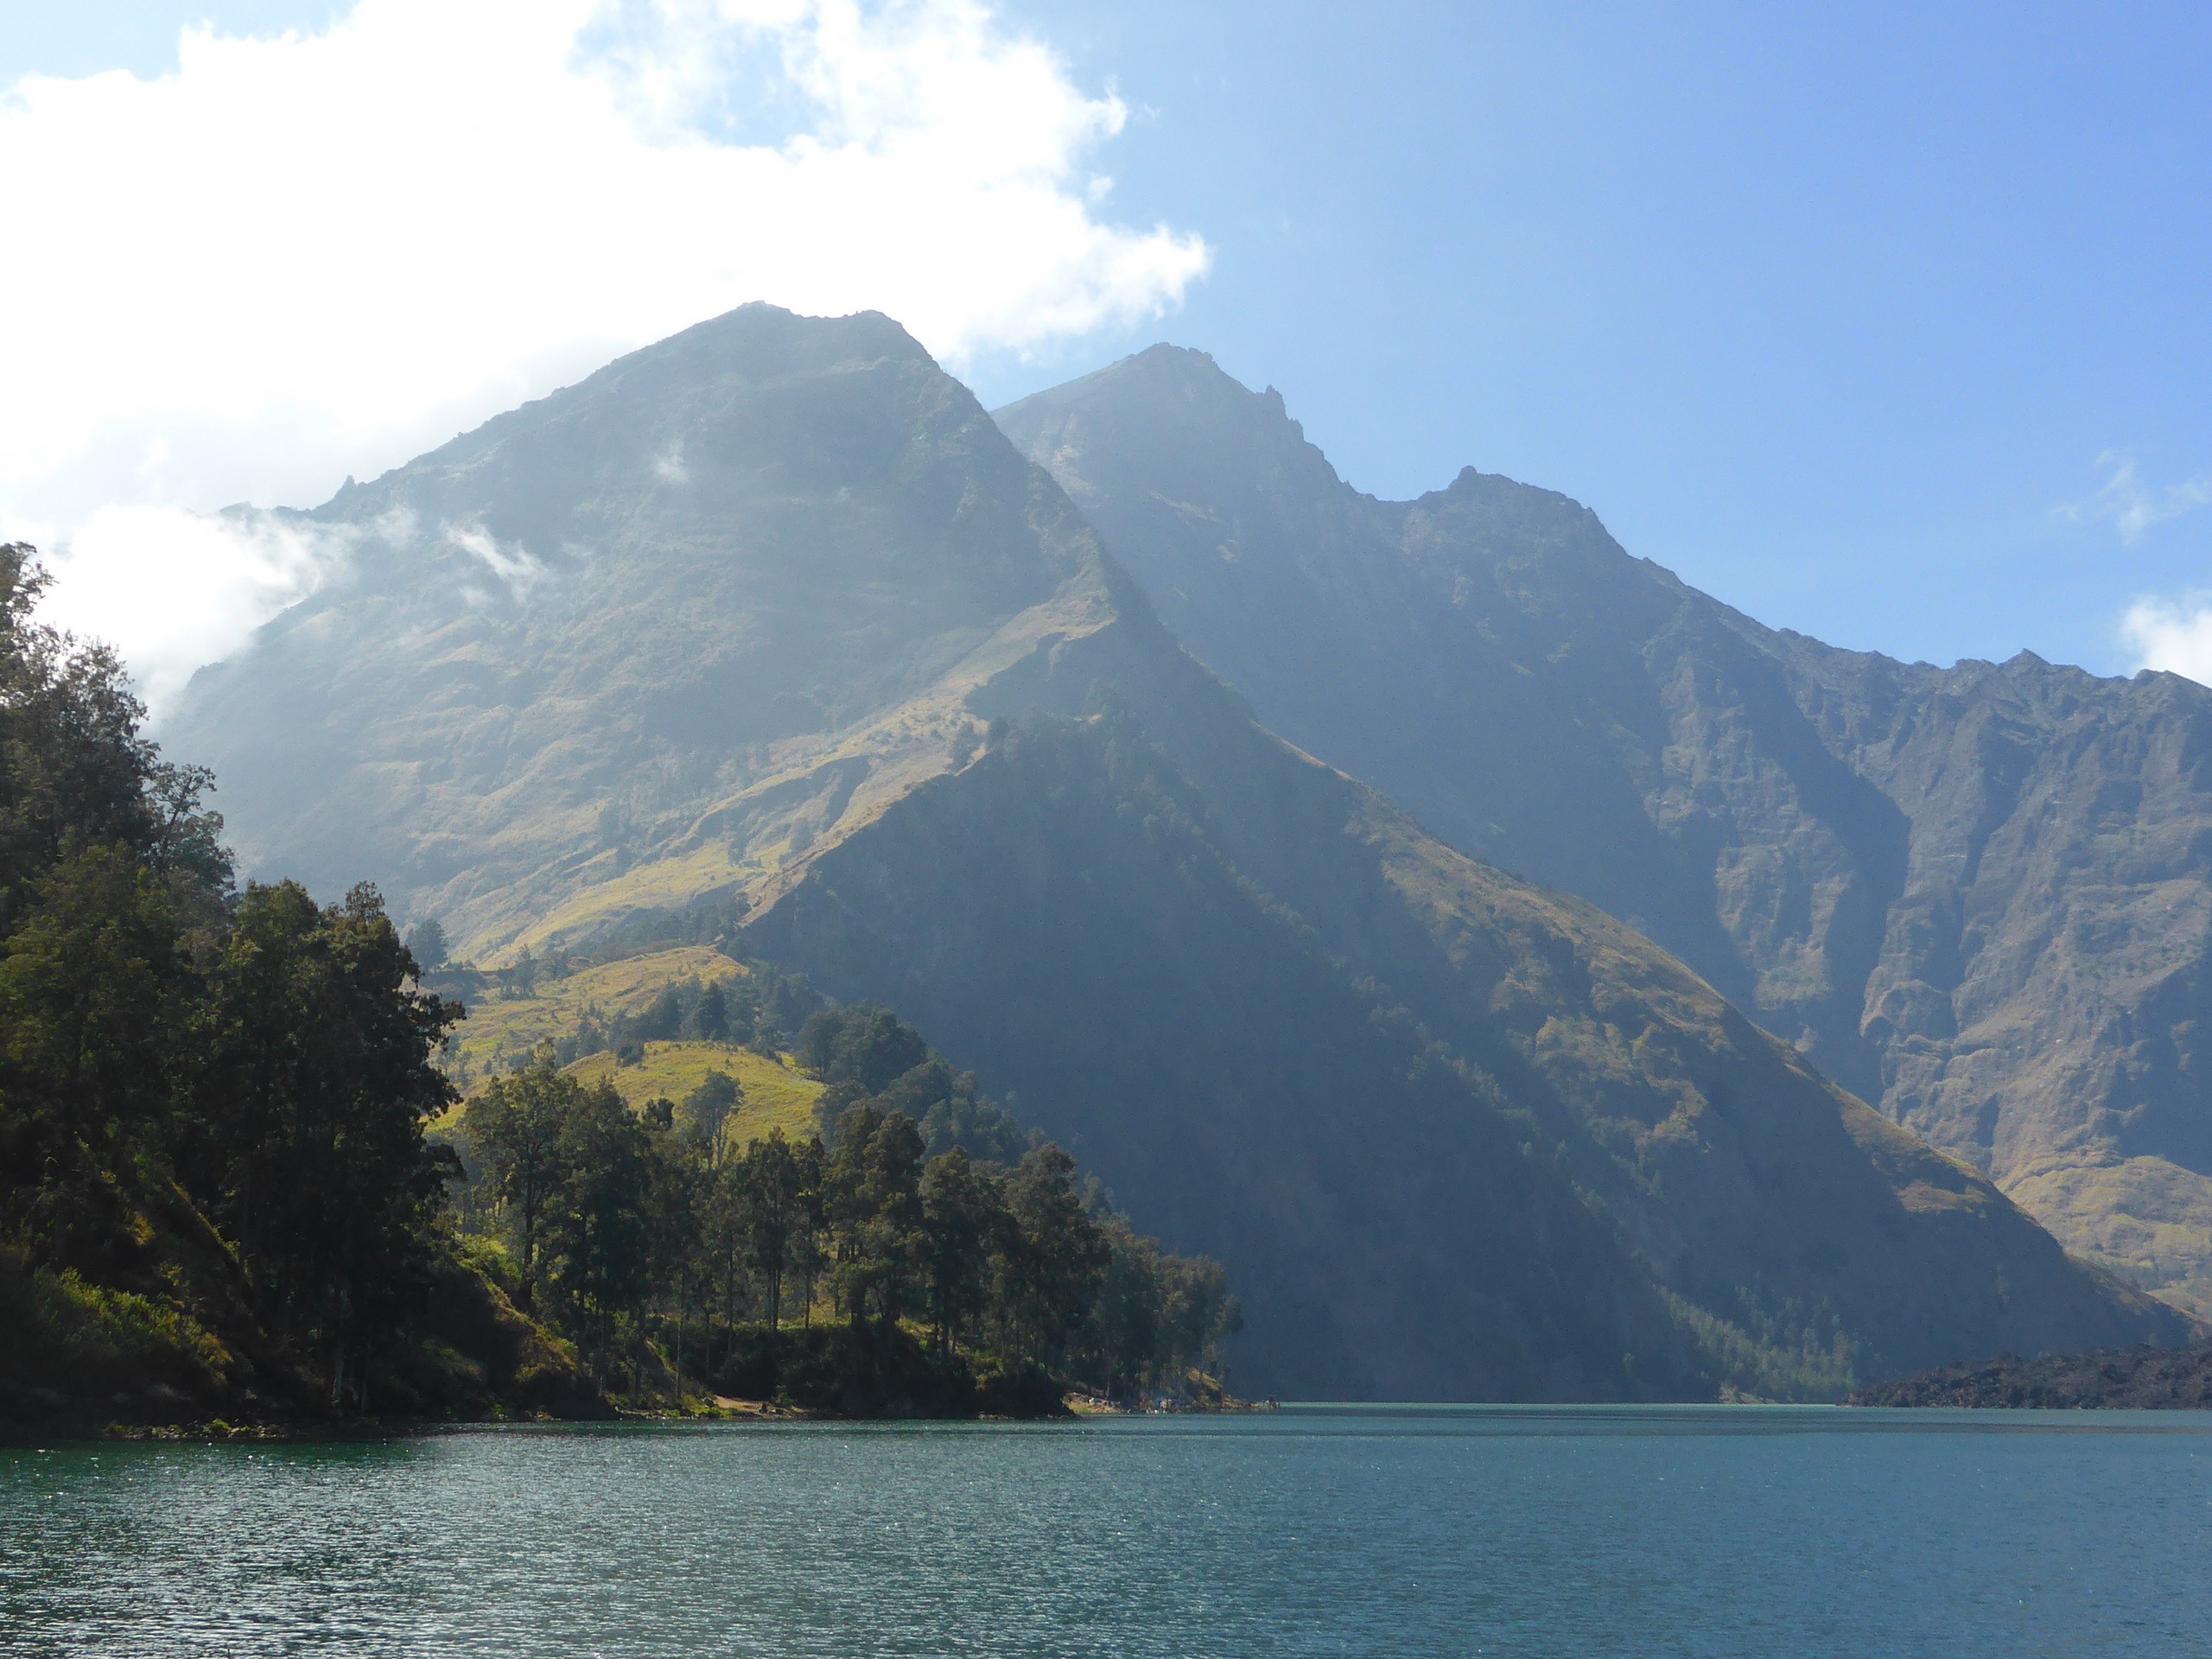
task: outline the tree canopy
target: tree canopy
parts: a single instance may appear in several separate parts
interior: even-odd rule
[[[419,989],[416,964],[370,886],[324,906],[288,881],[234,892],[205,772],[168,764],[139,733],[143,714],[114,654],[38,623],[31,613],[46,581],[27,547],[0,547],[0,1278],[85,1310],[131,1298],[197,1330],[203,1318],[221,1327],[192,1340],[263,1387],[349,1409],[367,1401],[363,1357],[417,1318],[435,1259],[448,1161],[424,1140],[424,1124],[455,1098],[433,1060],[461,1009]]]

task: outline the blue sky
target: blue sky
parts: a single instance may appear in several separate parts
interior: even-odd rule
[[[2212,587],[2212,10],[2177,6],[1648,7],[1208,5],[1010,0],[1001,17],[1060,53],[1079,87],[1117,92],[1131,117],[1092,156],[1114,221],[1202,236],[1213,260],[1166,317],[971,353],[966,375],[995,404],[1165,338],[1210,350],[1242,380],[1279,386],[1312,436],[1357,486],[1395,497],[1441,486],[1465,463],[1563,490],[1597,509],[1624,544],[1768,622],[1909,658],[2004,657],[2022,647],[2110,672],[2141,660],[2120,626],[2131,602]],[[180,22],[201,16],[228,30],[324,23],[329,4],[23,4],[0,2],[0,76],[168,67]]]

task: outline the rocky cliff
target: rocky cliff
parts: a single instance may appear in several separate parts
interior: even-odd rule
[[[1586,898],[1662,944],[1824,1072],[1994,1180],[2068,1243],[2183,1306],[2212,1310],[2212,1121],[2197,1034],[2212,1007],[2212,691],[2169,674],[2106,680],[2023,655],[2005,664],[1909,664],[1768,629],[1621,550],[1592,513],[1564,496],[1472,471],[1415,502],[1380,502],[1344,485],[1272,393],[1250,393],[1198,353],[1162,346],[1000,412],[1001,424],[1064,486],[1185,645],[1249,699],[1261,720],[1325,760],[1376,785],[1452,847]]]

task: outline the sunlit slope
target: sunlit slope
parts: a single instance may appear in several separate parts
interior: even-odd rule
[[[1007,446],[973,398],[895,324],[873,315],[818,321],[756,305],[646,349],[365,485],[352,486],[306,518],[352,556],[339,580],[261,630],[244,652],[200,674],[162,734],[172,753],[213,764],[244,868],[303,878],[319,893],[373,876],[401,914],[437,913],[463,952],[480,957],[710,889],[770,884],[814,842],[971,751],[976,734],[965,702],[981,684],[1103,627],[1116,614],[1092,536],[1058,490]]]
[[[1249,1313],[1239,1384],[1279,1394],[1516,1399],[1709,1398],[1725,1387],[1817,1396],[1930,1355],[2173,1338],[2183,1322],[2075,1265],[1986,1183],[1871,1116],[1647,941],[1604,917],[1452,853],[1365,789],[1278,741],[1172,639],[1062,494],[894,325],[871,316],[818,321],[753,307],[644,352],[334,502],[318,516],[364,537],[353,578],[266,629],[254,650],[199,682],[178,728],[226,770],[225,799],[256,873],[379,874],[405,915],[436,914],[479,958],[594,939],[703,896],[747,906],[749,946],[840,996],[878,996],[1097,1171],[1143,1230],[1224,1260]],[[572,1011],[516,1008],[469,1039],[515,1053]],[[671,1093],[696,1057],[652,1052],[618,1087]]]
[[[2212,1312],[2212,1116],[2201,1038],[2212,1010],[2212,690],[2171,674],[2106,679],[2022,654],[2005,663],[1905,664],[1767,628],[1620,549],[1592,512],[1561,495],[1472,471],[1416,501],[1379,502],[1344,483],[1272,392],[1249,392],[1200,353],[1161,346],[999,412],[1001,425],[1064,486],[1183,643],[1243,694],[1272,729],[1382,789],[1452,846],[1592,901],[1680,956],[1745,1010],[1892,1118],[1988,1174],[2066,1240],[2183,1306]]]
[[[680,945],[637,954],[564,973],[541,963],[530,995],[495,994],[469,1003],[469,1018],[458,1028],[457,1065],[450,1068],[467,1092],[520,1064],[538,1044],[573,1039],[587,1019],[604,1028],[619,1018],[641,1015],[669,987],[728,983],[748,974],[747,967],[709,946]],[[605,1049],[579,1056],[567,1069],[590,1082],[609,1081],[632,1109],[659,1096],[680,1103],[716,1071],[737,1081],[744,1096],[727,1130],[738,1144],[776,1128],[794,1137],[814,1132],[814,1106],[823,1085],[795,1070],[788,1056],[768,1058],[736,1045],[698,1040],[649,1040],[642,1061],[624,1064]]]
[[[732,1077],[742,1090],[742,1101],[728,1122],[725,1134],[736,1147],[777,1128],[793,1140],[816,1132],[814,1109],[823,1085],[793,1069],[788,1056],[772,1060],[731,1045],[696,1041],[647,1042],[643,1062],[625,1065],[607,1052],[579,1058],[568,1070],[588,1082],[610,1081],[632,1109],[656,1097],[680,1103],[714,1071]]]
[[[455,1031],[459,1055],[472,1075],[518,1065],[537,1044],[571,1037],[587,1015],[604,1022],[614,1016],[639,1014],[667,987],[696,978],[702,984],[736,979],[747,972],[743,966],[710,946],[683,946],[639,954],[558,976],[549,967],[537,973],[532,995],[497,993],[467,1002],[468,1017]]]

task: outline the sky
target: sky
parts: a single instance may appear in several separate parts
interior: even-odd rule
[[[1561,490],[1595,508],[1623,544],[1764,620],[1849,646],[1942,663],[2031,651],[2107,674],[2161,666],[2212,677],[2212,9],[2179,5],[1745,6],[1171,4],[1146,0],[140,0],[0,3],[0,530],[65,553],[54,614],[119,641],[156,702],[345,556],[274,518],[197,516],[234,501],[307,505],[632,346],[756,296],[810,310],[888,309],[994,405],[1165,339],[1208,350],[1248,385],[1273,386],[1353,485],[1392,498],[1443,486],[1464,464]]]

